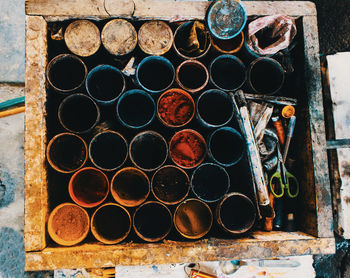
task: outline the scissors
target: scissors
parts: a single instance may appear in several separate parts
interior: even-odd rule
[[[280,198],[287,192],[288,197],[293,198],[297,197],[299,193],[299,185],[298,181],[295,176],[288,172],[283,162],[283,158],[281,153],[279,144],[277,144],[277,148],[278,160],[276,172],[271,176],[270,183],[270,188],[271,192],[276,198]],[[279,192],[281,193],[275,193],[277,192],[275,191]]]

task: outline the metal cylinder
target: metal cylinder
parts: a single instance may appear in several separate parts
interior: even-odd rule
[[[131,230],[131,217],[129,213],[126,209],[119,205],[114,203],[106,203],[98,208],[92,215],[91,224],[91,231],[94,237],[99,241],[106,244],[114,244],[118,243],[122,241],[127,237]]]
[[[245,142],[243,138],[239,132],[233,128],[229,127],[222,127],[217,129],[209,135],[208,144],[208,152],[210,157],[217,163],[222,166],[228,167],[237,164],[242,158],[244,154],[245,148]]]
[[[184,200],[189,193],[190,185],[190,181],[188,176],[186,172],[180,168],[172,165],[168,165],[162,167],[155,172],[152,178],[151,185],[152,192],[156,199],[165,204],[169,205],[173,205],[178,203]]]
[[[206,163],[201,165],[193,172],[191,180],[191,186],[194,193],[200,200],[207,202],[214,202],[219,200],[223,198],[228,191],[230,187],[230,179],[228,174],[224,168],[216,164],[210,163]]]
[[[137,33],[134,27],[131,23],[124,19],[114,19],[106,23],[102,30],[101,37],[102,43],[104,47],[109,53],[113,55],[120,56],[126,55],[132,52],[135,48],[137,44]]]
[[[171,229],[172,225],[172,215],[170,211],[166,206],[161,203],[153,201],[151,201],[144,204],[137,208],[135,212],[133,217],[133,221],[134,229],[137,235],[142,239],[148,242],[154,242],[159,241],[165,238],[169,233]]]
[[[113,177],[111,181],[111,192],[114,199],[120,204],[127,207],[135,207],[143,203],[147,198],[150,192],[150,183],[148,178],[146,174],[140,170],[136,168],[132,167],[127,167],[118,171]]]
[[[187,91],[191,93],[195,93],[205,88],[208,83],[209,79],[209,74],[206,66],[202,63],[196,60],[186,60],[177,67],[176,72],[176,81],[180,87]]]
[[[125,89],[126,85],[124,77],[121,71],[113,66],[107,65],[99,65],[92,69],[89,73],[86,79],[86,88],[89,95],[98,103],[104,105],[109,105],[115,103],[118,98]]]
[[[216,212],[216,216],[218,224],[226,231],[232,234],[241,234],[246,232],[252,228],[255,222],[256,216],[256,209],[252,201],[246,196],[240,193],[230,193],[221,201],[217,207]]]
[[[60,133],[52,138],[49,142],[47,147],[46,156],[49,163],[52,168],[57,171],[63,173],[72,173],[80,169],[86,163],[88,156],[87,145],[83,139],[79,136],[74,134],[68,133]]]
[[[58,244],[66,246],[70,246],[75,245],[79,243],[85,239],[89,231],[90,221],[88,213],[82,208],[74,204],[70,203],[63,203],[55,208],[50,214],[47,225],[49,234],[52,239]]]
[[[99,205],[106,199],[109,192],[109,184],[107,176],[100,170],[90,167],[85,167],[76,172],[71,178],[69,182],[68,188],[69,194],[73,201],[79,205],[83,207],[90,208],[95,207]]]
[[[171,62],[167,59],[163,57],[159,56],[148,56],[141,61],[138,66],[136,72],[136,80],[138,84],[145,90],[151,93],[158,93],[164,91],[170,87],[173,83],[175,78],[175,70]]]
[[[226,93],[220,90],[215,89],[211,89],[202,93],[197,100],[196,105],[196,115],[198,119],[202,126],[209,128],[215,128],[223,126],[230,122],[234,114],[232,98]]]
[[[212,226],[213,220],[213,216],[210,207],[205,203],[197,199],[188,199],[183,202],[177,206],[174,215],[174,225],[176,229],[183,237],[191,239],[198,239],[206,235],[210,230]]]
[[[181,89],[169,89],[160,96],[157,103],[157,115],[159,119],[165,126],[170,127],[181,127],[187,124],[191,121],[194,116],[195,109],[195,105],[193,100],[191,96],[185,91]]]
[[[204,24],[198,21],[190,21],[183,23],[175,30],[174,35],[174,39],[173,46],[175,51],[181,58],[186,59],[198,59],[203,57],[209,52],[210,46],[210,38]]]
[[[132,89],[122,94],[118,100],[116,109],[117,117],[121,124],[126,127],[134,129],[144,128],[152,122],[156,114],[155,110],[155,103],[153,99],[149,94],[142,90],[136,89]]]
[[[167,143],[163,136],[158,133],[154,131],[145,131],[136,135],[132,140],[129,146],[129,153],[131,161],[135,165],[139,168],[145,171],[151,171],[155,170],[164,164],[168,156]]]
[[[68,54],[60,54],[52,59],[47,66],[46,75],[47,80],[50,86],[56,91],[62,93],[70,93],[75,91],[82,87],[85,81],[87,74],[87,68],[83,61],[78,57],[74,55]]]
[[[138,44],[141,50],[147,54],[152,55],[163,55],[169,51],[173,43],[173,33],[171,29],[168,24],[162,21],[152,20],[153,21],[148,21],[143,24],[140,28],[138,32]]]
[[[126,140],[120,133],[113,131],[106,131],[98,134],[94,136],[90,143],[89,148],[89,156],[92,163],[98,168],[102,170],[108,171],[112,171],[117,169],[123,165],[127,159],[128,155],[128,144]]]
[[[222,55],[215,58],[210,64],[209,69],[210,79],[214,86],[222,90],[227,91],[231,91],[239,89],[243,85],[246,80],[246,70],[245,66],[241,60],[235,56],[231,55]]]
[[[101,44],[100,32],[97,26],[93,22],[86,20],[76,20],[69,24],[65,31],[64,35],[64,39],[67,47],[71,52],[79,56],[86,57],[95,54],[98,50]]]
[[[80,134],[89,132],[97,125],[100,120],[100,110],[96,103],[89,97],[83,94],[75,94],[67,97],[63,100],[59,106],[58,111],[58,117],[59,121],[63,127],[67,130],[71,132]]]
[[[219,52],[219,53],[228,54],[232,54],[236,53],[242,48],[244,41],[244,35],[243,31],[233,38],[227,40],[225,39],[219,39],[213,36],[211,36],[211,43],[215,50]]]
[[[205,140],[202,135],[195,131],[191,129],[185,129],[176,133],[171,139],[169,145],[169,151],[171,159],[174,163],[182,168],[190,169],[195,167],[199,165],[203,162],[207,152],[207,148]]]
[[[249,85],[254,92],[256,93],[270,95],[277,93],[282,87],[284,83],[285,73],[284,75],[284,70],[280,63],[275,60],[271,58],[265,57],[261,57],[251,62],[248,72],[248,79]]]

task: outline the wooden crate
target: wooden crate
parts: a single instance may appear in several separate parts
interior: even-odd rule
[[[108,267],[120,264],[127,265],[154,264],[212,260],[219,260],[314,254],[327,254],[335,252],[335,241],[333,235],[333,220],[327,157],[319,56],[318,32],[315,6],[312,2],[294,1],[277,2],[253,1],[244,2],[249,16],[261,15],[285,14],[297,17],[303,31],[305,96],[306,100],[303,110],[305,148],[301,150],[303,167],[300,197],[302,201],[300,205],[303,212],[299,231],[290,233],[286,232],[269,232],[255,231],[246,238],[234,239],[206,239],[189,242],[178,242],[166,241],[154,244],[138,243],[125,243],[108,246],[95,243],[87,243],[72,247],[56,247],[48,245],[46,226],[49,211],[48,206],[47,167],[45,160],[46,140],[46,86],[45,73],[47,62],[47,22],[78,18],[88,18],[98,20],[113,17],[144,19],[159,19],[173,21],[195,19],[203,20],[209,2],[203,1],[185,2],[138,0],[26,0],[26,96],[25,169],[25,231],[26,271],[85,267],[90,268]]]

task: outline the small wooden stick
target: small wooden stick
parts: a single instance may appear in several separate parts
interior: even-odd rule
[[[247,104],[245,100],[243,91],[240,90],[236,92],[237,98],[237,102],[233,93],[230,93],[236,110],[236,116],[240,117],[239,122],[242,132],[246,138],[248,151],[249,153],[248,158],[252,175],[256,185],[259,205],[263,206],[267,206],[270,202],[268,194],[268,191],[265,179],[262,165],[259,152],[255,140],[255,138],[250,120]]]

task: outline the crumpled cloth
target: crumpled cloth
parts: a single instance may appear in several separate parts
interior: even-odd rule
[[[261,17],[253,21],[248,24],[248,34],[246,40],[247,46],[254,52],[260,55],[272,55],[288,47],[297,33],[297,31],[294,19],[292,17],[284,15],[274,15],[270,16]],[[264,48],[260,48],[259,40],[256,35],[259,31],[263,31],[263,36],[272,39],[277,39],[272,44],[267,46]]]

